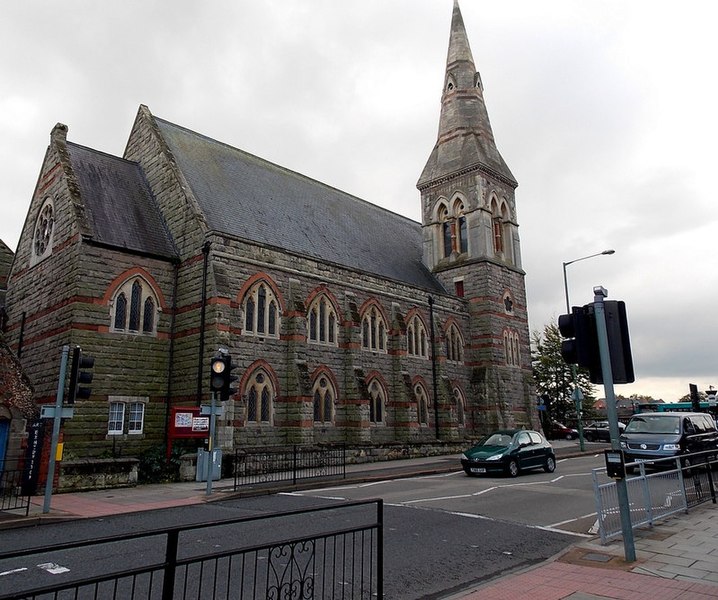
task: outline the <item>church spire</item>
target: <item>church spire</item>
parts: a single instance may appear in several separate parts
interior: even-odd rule
[[[515,187],[517,182],[496,147],[483,96],[483,88],[479,74],[476,70],[458,1],[454,0],[453,10],[438,135],[436,144],[417,184],[419,190],[434,181],[469,168],[484,169]]]

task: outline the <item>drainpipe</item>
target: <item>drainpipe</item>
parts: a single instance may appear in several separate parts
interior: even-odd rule
[[[179,261],[174,261],[174,268],[173,294],[172,311],[170,329],[169,352],[168,363],[167,384],[165,416],[164,439],[168,461],[171,455],[171,441],[169,438],[169,431],[171,411],[172,383],[172,376],[174,360],[174,349],[177,303],[178,279]]]
[[[207,297],[207,282],[208,260],[211,243],[206,240],[201,250],[204,255],[202,287],[201,312],[200,321],[200,331],[198,364],[197,387],[196,396],[197,404],[200,405],[202,400],[202,389],[203,371],[204,355],[205,321]]]
[[[430,335],[431,353],[432,375],[432,379],[434,402],[435,430],[436,439],[440,440],[439,427],[438,396],[438,391],[436,367],[435,336],[434,327],[434,314],[433,309],[434,301],[432,296],[428,296],[428,300],[430,321]]]

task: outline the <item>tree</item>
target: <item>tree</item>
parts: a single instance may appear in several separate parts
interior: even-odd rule
[[[532,335],[532,365],[534,379],[538,396],[547,396],[550,400],[549,419],[559,421],[576,421],[576,416],[575,404],[573,398],[573,390],[574,386],[571,366],[564,361],[561,355],[561,343],[563,339],[556,324],[547,324],[542,332],[534,331]],[[595,400],[594,386],[590,383],[588,370],[578,368],[576,378],[576,383],[583,393],[582,414],[584,419],[593,416],[593,404]]]

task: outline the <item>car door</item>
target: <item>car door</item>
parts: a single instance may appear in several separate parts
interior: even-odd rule
[[[519,466],[521,469],[532,468],[534,465],[534,453],[535,449],[532,444],[528,432],[523,431],[517,435],[517,442],[518,450],[517,450]]]

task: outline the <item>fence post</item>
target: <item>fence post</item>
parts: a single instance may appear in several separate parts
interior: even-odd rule
[[[167,537],[165,559],[165,564],[162,593],[162,600],[173,600],[174,594],[174,587],[178,546],[179,530],[172,529],[167,532]]]
[[[708,477],[709,486],[711,497],[712,503],[716,504],[716,496],[714,483],[713,479],[712,468],[710,461],[710,456],[705,454],[706,470]]]
[[[597,477],[597,469],[592,469],[592,477],[594,492],[594,496],[596,507],[597,517],[599,529],[599,533],[601,540],[601,544],[604,545],[607,543],[607,539],[604,524],[604,513],[602,503],[601,492]]]
[[[684,511],[687,515],[688,511],[688,503],[687,494],[685,486],[683,469],[680,458],[676,458],[675,460],[678,473],[680,487],[682,491],[682,497],[684,505]]]
[[[296,485],[297,475],[297,445],[294,445],[293,448],[293,485]]]
[[[383,600],[383,586],[384,582],[383,577],[383,565],[384,561],[383,542],[383,499],[378,499],[377,502],[377,565],[377,600]]]
[[[344,442],[342,445],[342,478],[346,480],[346,461],[347,463],[346,454],[346,445]]]
[[[645,467],[645,463],[639,463],[639,468],[640,476],[642,480],[642,485],[644,494],[644,502],[648,518],[649,524],[652,528],[654,520],[653,513],[653,508],[650,493],[650,488],[648,480],[646,476]]]

